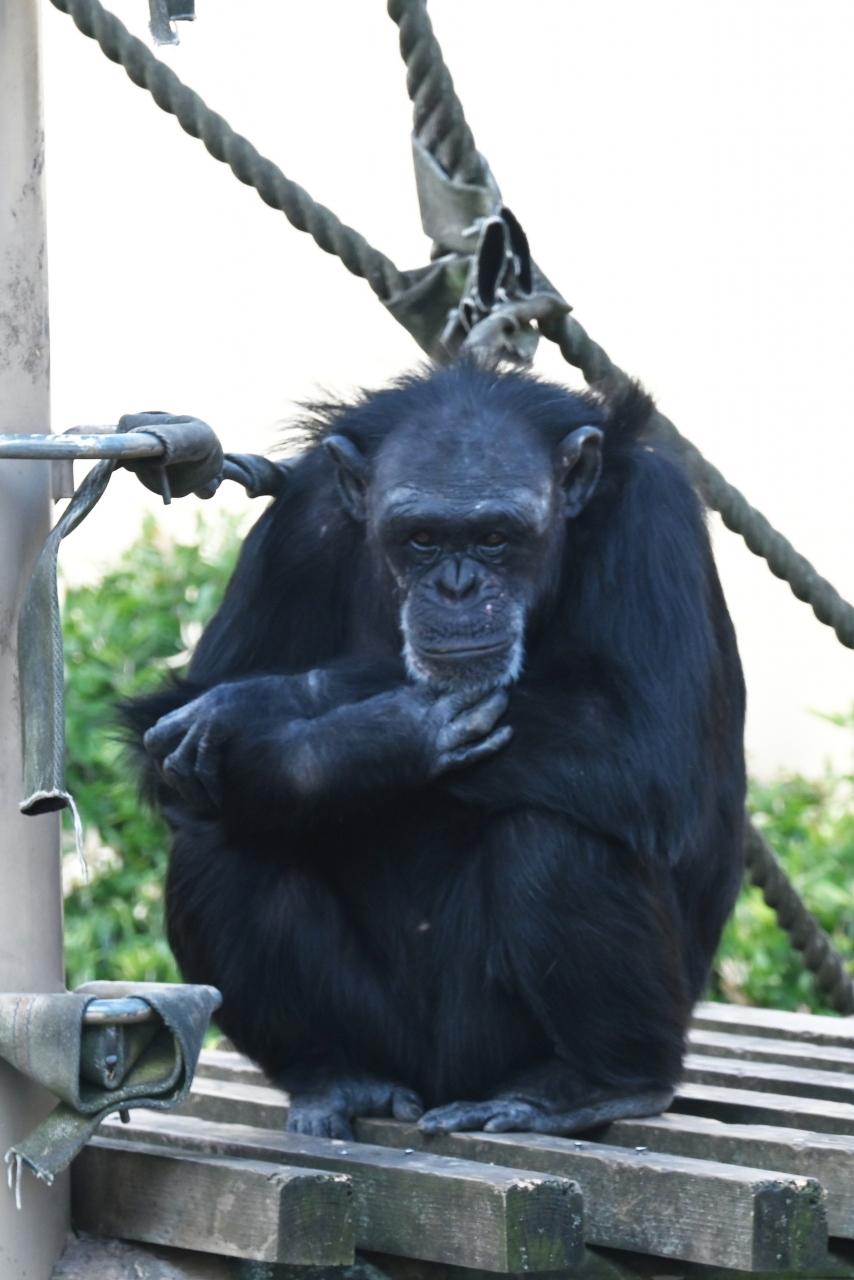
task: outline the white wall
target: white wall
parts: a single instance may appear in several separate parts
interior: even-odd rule
[[[623,367],[641,377],[681,428],[849,599],[853,597],[854,382],[847,371],[854,338],[854,160],[852,156],[854,7],[846,0],[528,0],[432,0],[431,13],[480,146],[530,236],[536,258],[574,305],[579,319]],[[205,417],[233,450],[272,448],[295,403],[323,387],[345,393],[356,384],[376,385],[418,359],[417,348],[360,283],[234,178],[44,0],[54,427],[114,422],[122,412],[160,406]],[[409,168],[409,111],[394,27],[381,0],[199,0],[196,25],[181,24],[182,45],[160,55],[262,151],[404,267],[426,260]],[[749,750],[755,770],[818,769],[829,754],[848,762],[846,737],[810,713],[841,710],[853,702],[852,656],[731,534],[715,528],[719,563],[740,639],[750,689]],[[119,477],[103,505],[65,547],[65,569],[79,578],[131,536],[148,499],[129,477]],[[113,10],[144,35],[146,0],[112,0]],[[555,350],[542,350],[537,368],[558,379],[568,374]],[[160,511],[166,525],[184,529],[197,503]]]

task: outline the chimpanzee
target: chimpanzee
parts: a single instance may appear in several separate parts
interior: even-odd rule
[[[354,403],[315,407],[305,449],[289,468],[286,485],[249,534],[221,607],[203,635],[185,679],[132,705],[127,713],[148,754],[149,780],[174,835],[166,898],[169,939],[185,976],[222,989],[222,1030],[291,1094],[290,1129],[347,1138],[353,1118],[379,1114],[417,1122],[426,1133],[479,1129],[571,1133],[621,1117],[651,1114],[667,1107],[680,1072],[684,1032],[740,881],[744,791],[743,684],[733,632],[713,563],[701,505],[678,460],[650,431],[652,401],[635,385],[607,403],[513,370],[463,363],[415,373]]]

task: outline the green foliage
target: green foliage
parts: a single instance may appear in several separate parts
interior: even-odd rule
[[[749,806],[757,823],[783,863],[791,879],[840,952],[854,965],[854,782],[854,774],[835,775],[829,771],[814,781],[798,775],[784,776],[771,783],[752,783]],[[744,889],[724,936],[717,963],[713,995],[738,1002],[792,1010],[832,1011],[815,993],[811,979],[757,888]],[[843,729],[854,730],[854,715],[831,717]]]
[[[239,546],[237,523],[217,514],[212,525],[199,526],[196,545],[182,545],[169,541],[153,518],[145,522],[140,537],[95,586],[67,591],[64,622],[67,663],[68,782],[83,816],[91,881],[83,884],[69,829],[66,833],[65,852],[67,967],[70,986],[98,976],[134,980],[173,980],[177,974],[162,931],[162,900],[167,848],[164,826],[139,801],[116,731],[114,709],[118,699],[156,687],[183,662],[220,598]],[[828,775],[815,781],[789,775],[769,784],[754,783],[750,792],[753,813],[805,898],[839,948],[854,961],[854,805],[854,777]],[[719,953],[712,993],[719,998],[789,1009],[821,1009],[808,976],[757,890],[744,890]],[[843,728],[854,729],[854,716],[836,718]]]
[[[176,979],[176,968],[162,932],[162,905],[167,846],[164,824],[141,804],[116,723],[115,706],[120,699],[152,689],[180,667],[218,603],[236,556],[239,543],[237,523],[217,512],[212,533],[199,522],[193,546],[169,541],[153,517],[145,520],[140,537],[95,586],[69,588],[64,599],[64,629],[66,658],[67,782],[83,818],[89,882],[85,884],[68,822],[63,843],[67,975],[70,987],[94,978],[164,981]]]

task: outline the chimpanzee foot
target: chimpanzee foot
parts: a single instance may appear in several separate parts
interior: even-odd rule
[[[618,1119],[637,1118],[659,1114],[667,1109],[673,1098],[673,1090],[661,1089],[623,1096],[605,1095],[592,1096],[571,1110],[556,1111],[547,1099],[540,1102],[527,1098],[500,1097],[482,1102],[459,1102],[432,1109],[423,1114],[418,1123],[420,1130],[427,1135],[476,1130],[495,1133],[513,1131],[533,1132],[565,1136],[596,1128]]]
[[[444,1134],[456,1132],[488,1129],[495,1118],[509,1115],[509,1108],[516,1105],[500,1099],[478,1102],[457,1102],[434,1108],[424,1113],[418,1122],[419,1129],[425,1134]]]
[[[417,1094],[409,1088],[370,1077],[331,1077],[319,1084],[291,1087],[287,1131],[313,1136],[342,1139],[353,1139],[352,1121],[360,1117],[379,1116],[410,1122],[418,1121],[423,1112],[423,1105]]]

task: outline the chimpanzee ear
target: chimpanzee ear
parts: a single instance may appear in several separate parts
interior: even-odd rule
[[[366,517],[366,498],[368,475],[368,464],[363,454],[352,441],[341,435],[332,435],[322,440],[323,447],[335,463],[339,491],[344,507],[355,520],[364,521]]]
[[[560,443],[558,458],[565,499],[565,513],[568,518],[577,516],[592,495],[598,482],[602,466],[602,455],[601,450],[603,435],[601,430],[591,425],[585,425],[568,434]]]

